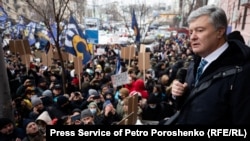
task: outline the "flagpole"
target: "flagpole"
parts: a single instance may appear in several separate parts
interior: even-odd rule
[[[145,65],[145,52],[141,53],[143,54],[143,72],[142,70],[143,74],[143,78],[145,82],[145,76],[146,78],[145,73],[146,72]]]
[[[129,67],[131,63],[131,47],[133,46],[129,46]]]
[[[30,61],[28,62],[26,55],[27,55],[23,42],[23,40],[21,40],[21,45],[22,43],[21,47],[22,45],[22,49],[24,53],[24,57],[27,70],[27,75],[30,67]]]
[[[132,15],[132,23],[131,27],[134,31],[135,37],[135,41],[134,42],[137,47],[137,50],[140,50],[140,31],[137,21],[134,9],[133,8]]]
[[[79,88],[81,91],[81,72],[82,68],[79,67],[81,66],[80,63],[82,63],[82,58],[78,59],[77,58],[78,70],[78,76]]]

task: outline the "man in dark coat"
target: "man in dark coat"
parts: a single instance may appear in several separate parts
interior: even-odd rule
[[[236,40],[228,41],[226,36],[227,22],[227,18],[225,13],[222,9],[215,6],[204,6],[194,11],[190,14],[188,19],[191,45],[193,51],[197,57],[193,63],[193,71],[186,76],[190,80],[186,80],[187,83],[181,83],[177,80],[173,81],[171,92],[173,97],[176,98],[185,97],[180,110],[174,117],[170,118],[166,124],[178,124],[185,125],[189,124],[198,125],[250,125],[250,86],[249,88],[250,80],[250,48],[245,45],[241,42]],[[205,59],[207,63],[203,69],[202,74],[196,83],[195,82],[196,73],[201,59]],[[190,82],[191,76],[193,76]]]
[[[0,141],[21,141],[25,136],[26,135],[25,132],[22,128],[16,127],[14,123],[11,119],[7,118],[0,118]]]

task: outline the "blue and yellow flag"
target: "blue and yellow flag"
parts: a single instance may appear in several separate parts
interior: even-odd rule
[[[4,7],[0,6],[0,23],[5,23],[7,21],[8,17],[7,13],[6,12],[3,8]]]
[[[135,42],[139,43],[140,41],[140,31],[138,27],[137,19],[136,18],[135,12],[133,9],[132,16],[132,26],[130,27],[134,30],[135,38]]]
[[[38,40],[40,44],[40,49],[44,50],[46,54],[47,54],[50,48],[50,39],[48,35],[48,32],[44,30],[45,31],[42,30],[40,31],[38,31],[36,35],[39,37]]]
[[[76,21],[72,15],[70,17],[68,26],[66,31],[65,44],[65,51],[70,53],[74,55],[74,56],[81,57],[82,59],[82,63],[85,64],[89,62],[91,58],[91,51],[89,47],[88,46],[85,36],[83,32],[79,27]]]
[[[35,32],[35,31],[37,24],[36,22],[29,22],[31,23],[27,24],[23,32],[25,32],[23,34],[24,38],[27,38],[29,42],[30,47],[31,46],[35,44],[36,43]]]

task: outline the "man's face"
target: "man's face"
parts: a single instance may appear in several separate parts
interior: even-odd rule
[[[26,133],[29,134],[33,134],[38,132],[39,131],[38,126],[35,122],[32,122],[28,124],[26,128]]]
[[[211,22],[210,18],[206,15],[205,15],[203,16],[202,16],[193,21],[189,24],[190,40],[191,45],[193,52],[197,54],[202,57],[205,57],[212,52],[222,45],[221,42],[222,37],[223,39],[223,34],[225,30],[217,29],[216,30],[214,26]]]
[[[92,125],[94,121],[94,118],[90,116],[86,117],[81,119],[84,125]]]
[[[13,133],[14,127],[13,123],[10,123],[6,125],[1,129],[0,128],[0,133],[7,135],[9,135]]]

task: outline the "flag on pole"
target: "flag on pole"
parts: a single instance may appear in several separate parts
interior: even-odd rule
[[[0,23],[5,23],[7,21],[8,17],[7,13],[6,12],[3,8],[4,7],[0,6]]]
[[[51,44],[55,45],[55,40],[57,40],[57,26],[56,23],[54,22],[50,24],[50,27],[51,27],[51,31],[49,32],[50,42]],[[54,39],[56,39],[54,40]],[[54,38],[53,38],[54,37]],[[61,46],[61,45],[60,45]]]
[[[49,33],[47,29],[40,29],[40,31],[37,31],[36,34],[39,38],[38,39],[40,46],[39,48],[45,51],[46,53],[47,54],[50,48],[50,40]]]
[[[4,29],[8,26],[5,25],[7,21],[8,17],[7,13],[6,12],[3,8],[4,7],[0,6],[0,28],[3,29]]]
[[[29,44],[30,46],[35,44],[36,43],[35,32],[37,24],[36,22],[29,22],[31,23],[27,24],[25,30],[24,28],[24,33],[23,34],[25,35],[22,35],[26,38],[28,38]]]
[[[89,62],[91,58],[91,52],[88,46],[85,36],[83,32],[78,25],[77,22],[72,15],[70,17],[68,26],[66,31],[65,44],[65,51],[70,53],[71,54],[75,56],[83,58],[82,59],[82,63],[85,64]]]
[[[132,26],[131,27],[134,31],[135,38],[135,42],[139,43],[140,41],[140,31],[138,27],[137,19],[136,18],[135,12],[133,9],[132,16]]]

